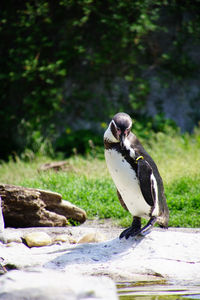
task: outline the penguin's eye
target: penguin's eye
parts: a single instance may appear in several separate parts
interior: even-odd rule
[[[118,127],[116,128],[118,133],[121,134],[121,129]]]
[[[125,136],[128,136],[130,132],[130,129],[126,129],[124,132]]]

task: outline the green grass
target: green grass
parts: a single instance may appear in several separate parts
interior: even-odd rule
[[[165,191],[170,211],[171,212],[170,223],[172,226],[187,227],[200,227],[200,173],[195,177],[191,178],[187,176],[179,178],[168,185],[166,185],[166,191]]]
[[[0,164],[0,182],[30,187],[46,189],[61,193],[63,198],[85,209],[89,218],[97,217],[100,218],[112,218],[120,222],[121,225],[126,226],[130,224],[132,218],[129,213],[124,210],[119,203],[114,185],[108,173],[104,160],[89,156],[85,157],[75,156],[68,159],[68,170],[55,173],[54,171],[42,172],[38,171],[39,166],[43,163],[52,161],[47,157],[36,156],[28,162],[18,159],[15,163],[11,160],[7,163]],[[167,134],[160,133],[153,136],[150,144],[144,143],[147,150],[152,156],[157,164],[164,181],[165,191],[170,212],[170,219],[169,226],[182,227],[200,227],[200,131],[196,131],[193,135],[181,135],[171,131]]]

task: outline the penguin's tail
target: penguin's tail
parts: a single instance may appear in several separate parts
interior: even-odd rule
[[[157,217],[157,221],[158,225],[162,228],[166,228],[167,230],[168,226],[169,218],[169,213],[168,208],[163,214]]]

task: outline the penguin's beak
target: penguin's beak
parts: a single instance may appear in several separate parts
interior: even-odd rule
[[[125,136],[122,132],[122,134],[120,134],[120,145],[122,149],[124,148],[124,144]]]

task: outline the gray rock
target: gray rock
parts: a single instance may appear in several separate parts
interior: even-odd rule
[[[68,223],[67,219],[70,218],[81,223],[83,223],[86,219],[86,215],[85,211],[66,201],[66,202],[62,200],[62,196],[60,194],[49,191],[42,190],[10,185],[0,184],[0,194],[2,198],[2,205],[5,223],[6,226],[15,227],[27,227],[50,226],[66,226]]]
[[[19,269],[31,268],[38,268],[42,267],[51,270],[55,269],[64,271],[69,277],[73,274],[84,275],[101,276],[106,275],[118,282],[123,281],[146,280],[160,280],[160,278],[167,278],[170,280],[189,281],[193,283],[200,284],[200,259],[199,252],[200,246],[199,231],[194,232],[166,230],[159,230],[155,228],[154,230],[143,238],[124,240],[126,239],[119,240],[118,235],[113,229],[113,238],[103,242],[97,243],[77,244],[73,245],[68,242],[37,248],[29,248],[22,244],[13,243],[9,246],[0,243],[0,252],[4,262],[5,268],[7,264],[14,265]],[[83,236],[95,231],[94,228],[89,228],[80,226],[67,229],[63,232],[77,240]],[[57,228],[59,234],[61,234],[61,228]],[[99,233],[103,232],[98,228]],[[106,236],[106,231],[102,233]]]
[[[2,210],[2,204],[1,195],[0,198],[0,241],[6,242],[4,231],[4,226],[5,228],[4,221]]]
[[[17,271],[12,271],[1,277],[0,280],[1,287],[0,292],[0,299],[7,300],[19,300],[23,299],[34,300],[38,299],[45,300],[66,300],[91,299],[117,300],[116,290],[114,282],[111,279],[103,277],[81,276],[77,274],[68,276],[65,272],[61,272],[54,270],[40,270],[35,272]]]

